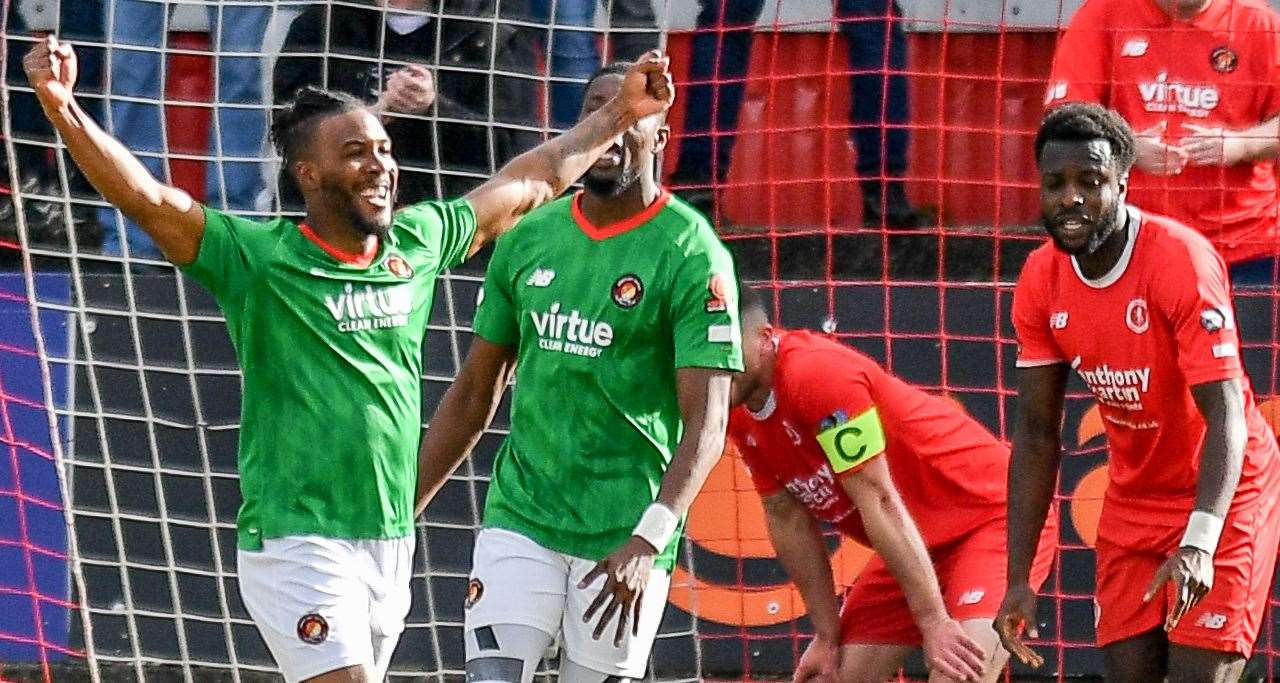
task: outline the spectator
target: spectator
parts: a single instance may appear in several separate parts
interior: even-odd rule
[[[586,80],[602,66],[602,59],[594,26],[598,0],[530,0],[534,20],[552,25],[548,35],[551,76],[556,79],[550,88],[551,122],[556,129],[567,129],[577,121],[582,104]],[[628,29],[608,33],[608,42],[613,51],[609,61],[634,61],[645,52],[657,46],[658,36],[652,0],[602,0],[606,2],[611,28]],[[754,0],[741,0],[749,4]]]
[[[909,104],[905,73],[907,62],[905,35],[901,26],[901,13],[895,0],[833,0],[840,32],[848,39],[852,100],[850,116],[863,204],[863,224],[868,227],[914,228],[932,224],[933,216],[909,204],[902,179],[907,169]],[[694,187],[689,193],[689,200],[714,216],[714,186],[724,181],[728,169],[748,64],[753,29],[765,0],[700,0],[701,10],[697,20],[687,92],[688,105],[679,161],[671,183]]]
[[[1049,106],[1066,100],[1095,102],[1119,111],[1139,134],[1138,156],[1129,195],[1133,202],[1202,230],[1225,256],[1236,285],[1270,283],[1277,251],[1277,213],[1280,209],[1274,165],[1280,109],[1280,17],[1261,0],[1088,0],[1076,13],[1058,45],[1046,100]]]
[[[318,86],[345,92],[381,107],[401,168],[398,200],[403,203],[462,195],[514,156],[536,144],[541,137],[531,127],[537,111],[538,85],[534,78],[490,77],[492,71],[529,72],[535,55],[528,33],[494,20],[493,0],[448,0],[443,7],[444,20],[435,0],[383,0],[385,8],[352,6],[326,3],[309,7],[291,25],[272,76],[275,102],[286,102],[303,86]],[[286,209],[301,207],[301,199],[291,177],[281,174],[281,202]],[[503,0],[504,13],[512,2]],[[524,131],[510,127],[524,123]]]
[[[260,86],[262,34],[271,12],[270,0],[240,0],[236,3],[209,3],[206,9],[216,64],[216,100],[217,106],[208,144],[209,154],[219,157],[206,171],[206,201],[215,208],[244,211],[253,209],[261,178],[258,160],[261,156],[266,129]],[[162,161],[166,153],[161,96],[164,85],[163,50],[169,24],[167,20],[169,3],[152,0],[112,0],[111,45],[108,50],[109,98],[144,98],[146,102],[123,99],[110,99],[108,130],[139,156],[152,173],[165,178]],[[127,235],[130,256],[160,260],[165,258],[144,233],[114,209],[102,209],[101,218],[105,227],[104,251],[122,255],[121,234]]]

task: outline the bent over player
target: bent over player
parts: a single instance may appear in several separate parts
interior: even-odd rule
[[[772,327],[758,293],[744,289],[741,305],[745,372],[735,376],[729,436],[742,455],[764,504],[769,534],[778,557],[802,595],[816,634],[793,675],[796,682],[833,677],[842,682],[883,681],[893,676],[911,650],[922,645],[932,681],[995,681],[1008,657],[990,626],[1005,589],[1005,481],[1009,450],[953,402],[926,394],[893,376],[861,353],[814,333]],[[827,550],[815,520],[824,521],[877,552],[850,588],[838,613]],[[1047,577],[1055,549],[1056,523],[1045,530],[1033,577],[1037,586]]]
[[[642,678],[663,611],[684,514],[722,452],[732,372],[742,368],[732,259],[703,216],[661,188],[655,178],[656,157],[669,137],[660,113],[628,128],[586,173],[583,191],[533,212],[497,243],[484,283],[468,357],[433,418],[422,448],[419,512],[478,439],[496,407],[512,370],[518,368],[511,409],[511,431],[496,457],[481,530],[476,538],[464,631],[468,681],[530,682],[545,648],[562,633],[561,682],[592,683]],[[586,88],[583,115],[589,120],[624,88],[624,68],[614,65],[595,75]]]
[[[1097,642],[1104,650],[1108,682],[1236,682],[1255,642],[1270,589],[1280,533],[1280,466],[1275,439],[1260,413],[1242,366],[1225,264],[1205,237],[1184,225],[1125,204],[1128,174],[1135,156],[1133,132],[1117,114],[1093,104],[1067,104],[1047,113],[1034,144],[1041,177],[1042,222],[1052,239],[1029,256],[1014,292],[1013,318],[1018,340],[1018,412],[1010,470],[1009,525],[1009,590],[996,623],[1006,646],[1029,664],[1040,662],[1019,640],[1020,631],[1029,625],[1034,636],[1035,595],[1028,579],[1035,538],[1056,486],[1065,385],[1073,370],[1096,396],[1110,450],[1107,489],[1097,536]]]
[[[665,111],[674,97],[664,59],[650,53],[627,74],[614,97],[568,133],[519,157],[463,199],[423,202],[393,213],[399,171],[379,118],[354,98],[308,90],[276,117],[271,133],[287,167],[303,190],[308,215],[300,224],[282,218],[260,224],[199,205],[183,191],[160,183],[117,141],[102,131],[75,102],[76,59],[71,47],[51,37],[28,53],[23,65],[45,111],[93,187],[151,235],[165,256],[215,293],[243,371],[243,401],[238,460],[243,501],[238,518],[238,573],[243,600],[287,680],[359,681],[382,680],[409,607],[416,447],[420,437],[422,346],[437,276],[513,225],[521,215],[558,195],[637,120]]]

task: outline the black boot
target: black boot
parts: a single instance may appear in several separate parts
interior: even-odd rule
[[[863,216],[863,227],[870,228],[908,229],[929,227],[936,224],[936,217],[931,211],[911,205],[907,198],[903,180],[891,178],[887,180],[878,179],[860,181],[862,198]]]

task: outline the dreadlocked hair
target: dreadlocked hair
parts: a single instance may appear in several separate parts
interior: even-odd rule
[[[270,129],[270,140],[283,160],[286,168],[291,166],[299,151],[306,146],[316,123],[329,116],[366,107],[364,103],[349,94],[307,86],[299,90],[292,101],[274,113]]]

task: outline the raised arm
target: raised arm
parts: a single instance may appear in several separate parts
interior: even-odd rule
[[[1054,494],[1061,455],[1060,434],[1068,366],[1062,363],[1050,363],[1017,369],[1018,407],[1013,438],[1013,449],[1008,472],[1008,587],[995,626],[1006,649],[1026,664],[1036,667],[1043,663],[1042,658],[1020,641],[1025,628],[1033,638],[1038,636],[1035,624],[1035,593],[1030,584],[1030,572],[1038,541]]]
[[[513,226],[525,214],[557,197],[586,172],[599,156],[624,132],[642,118],[666,112],[674,100],[674,86],[668,69],[669,59],[656,50],[644,55],[627,73],[622,89],[615,98],[564,133],[513,159],[495,175],[466,196],[476,211],[477,227],[468,255],[473,254]]]
[[[76,102],[73,91],[77,76],[77,61],[71,46],[50,36],[33,48],[23,59],[24,69],[46,115],[58,132],[75,162],[92,185],[108,202],[117,207],[147,233],[170,261],[178,265],[186,265],[196,259],[204,229],[204,214],[199,205],[184,191],[159,182],[125,146],[101,129]]]
[[[841,629],[834,582],[826,546],[815,521],[805,508],[785,489],[763,498],[768,532],[777,557],[801,595],[814,630],[814,639],[808,647],[794,673],[793,680],[803,681],[834,676],[839,665],[839,649],[841,645]]]
[[[476,335],[457,378],[446,392],[431,422],[420,449],[415,516],[421,515],[449,476],[474,447],[496,411],[515,366],[515,348],[492,343]]]
[[[892,480],[884,457],[875,457],[841,480],[842,486],[857,507],[869,540],[902,588],[914,620],[922,633],[926,664],[930,669],[957,680],[979,680],[984,674],[984,652],[947,613],[936,574],[923,539]]]

